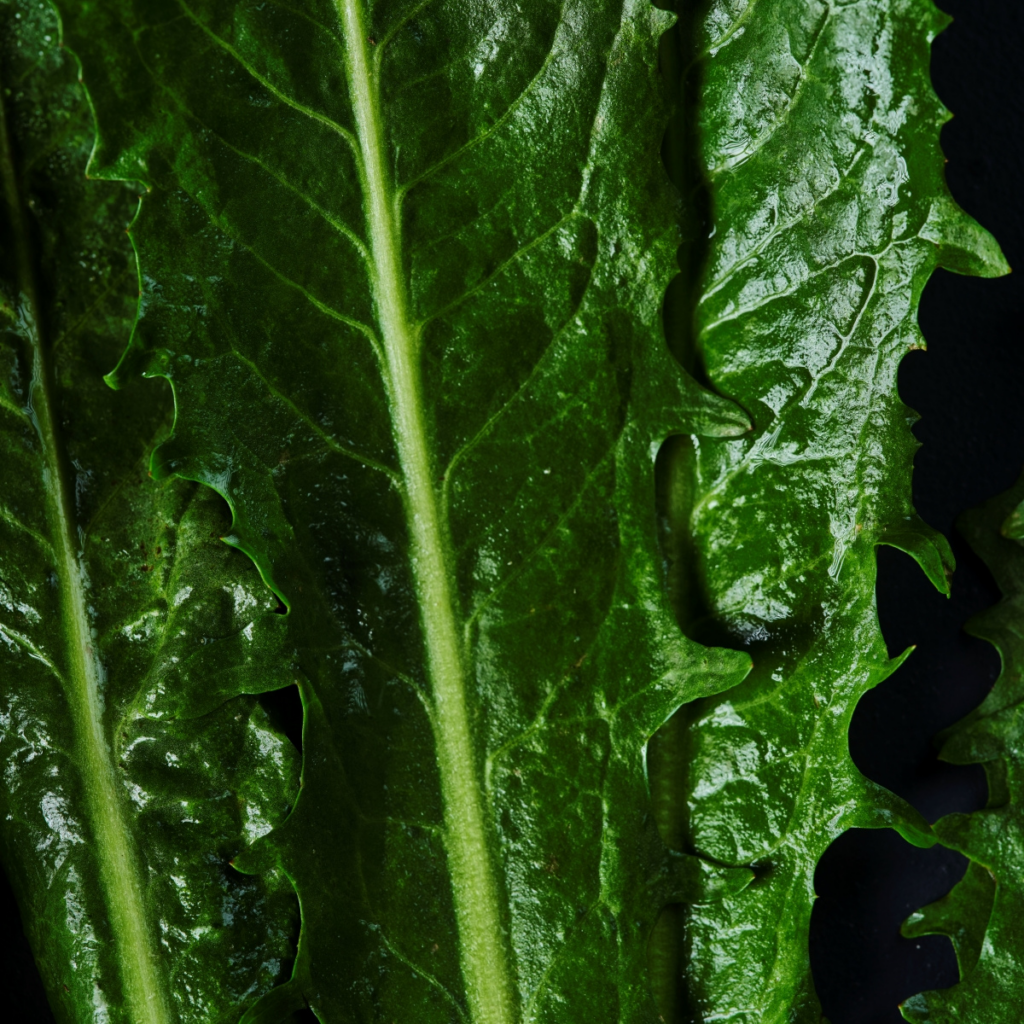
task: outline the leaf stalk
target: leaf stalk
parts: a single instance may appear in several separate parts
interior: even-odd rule
[[[50,365],[45,343],[31,239],[10,134],[6,104],[0,94],[0,170],[16,262],[23,329],[30,340],[32,369],[28,412],[42,447],[45,478],[46,514],[51,530],[63,614],[67,662],[62,679],[73,722],[75,742],[73,756],[78,763],[84,786],[86,808],[130,1019],[137,1024],[174,1024],[158,965],[156,945],[147,922],[139,859],[130,837],[123,800],[103,722],[102,668],[94,645],[85,596],[89,583],[76,526],[67,470],[58,435]]]
[[[473,748],[466,680],[449,563],[450,546],[443,528],[429,453],[419,362],[419,333],[408,314],[408,297],[401,258],[401,237],[394,204],[394,189],[386,164],[386,150],[378,89],[369,50],[363,0],[336,0],[345,38],[346,73],[357,125],[366,216],[374,274],[374,293],[381,329],[394,436],[402,472],[405,510],[410,534],[413,575],[420,606],[432,693],[432,726],[437,744],[438,762],[445,815],[445,835],[460,942],[460,962],[473,1024],[514,1024],[517,1018],[509,950],[501,919],[498,876],[494,862],[494,844],[488,828],[482,775]]]

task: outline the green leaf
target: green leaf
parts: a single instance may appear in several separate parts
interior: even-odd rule
[[[1024,503],[1013,508],[1001,527],[1002,534],[1006,537],[1015,540],[1020,540],[1024,539]]]
[[[737,890],[751,875],[668,856],[652,821],[643,765],[646,740],[684,702],[734,686],[750,668],[747,654],[705,648],[681,636],[666,596],[657,532],[653,459],[668,434],[739,437],[750,425],[738,407],[699,388],[670,356],[659,319],[678,241],[678,206],[658,154],[665,118],[658,92],[656,45],[671,19],[644,0],[444,0],[307,4],[67,0],[67,37],[81,60],[101,131],[91,173],[108,178],[143,178],[150,188],[134,231],[144,288],[133,342],[111,382],[120,385],[139,371],[170,380],[177,406],[174,434],[154,455],[154,474],[198,480],[225,496],[235,517],[229,542],[249,554],[281,599],[305,707],[303,785],[293,815],[235,863],[252,872],[280,866],[296,886],[303,916],[293,978],[250,1010],[245,1020],[269,1024],[307,1002],[323,1021],[469,1019],[477,1024],[574,1019],[656,1020],[645,972],[647,938],[662,904]]]
[[[297,756],[250,694],[289,680],[275,609],[251,563],[220,543],[227,510],[211,492],[179,481],[158,485],[147,479],[142,453],[167,426],[169,405],[141,387],[115,397],[100,378],[123,344],[135,310],[136,274],[125,228],[137,205],[136,192],[83,177],[93,138],[90,114],[72,63],[58,45],[58,20],[42,3],[0,2],[0,171],[4,192],[0,215],[0,647],[0,848],[57,1020],[76,1024],[162,1024],[237,1021],[239,1009],[272,986],[294,953],[295,897],[282,878],[253,879],[233,870],[228,861],[241,847],[282,820],[294,795]]]
[[[680,848],[727,865],[754,867],[757,880],[735,897],[691,908],[681,923],[688,1005],[697,1019],[799,1024],[821,1019],[810,975],[808,944],[815,864],[828,845],[847,827],[892,827],[921,847],[935,842],[926,822],[904,802],[863,777],[850,759],[846,730],[859,698],[894,671],[876,620],[875,547],[887,543],[912,555],[939,590],[948,594],[949,545],[919,520],[910,504],[914,415],[899,400],[895,381],[900,358],[924,344],[915,320],[919,295],[935,266],[990,276],[1007,271],[995,242],[954,205],[944,182],[938,131],[947,117],[929,81],[930,42],[946,21],[928,0],[839,3],[822,0],[718,0],[682,25],[682,108],[698,121],[690,157],[682,156],[677,178],[706,185],[712,230],[703,275],[695,284],[693,324],[676,313],[676,348],[703,367],[712,385],[747,410],[756,426],[749,436],[710,445],[701,437],[676,448],[667,489],[670,538],[686,538],[675,557],[681,619],[696,638],[747,646],[756,668],[741,687],[688,708],[684,725]]]
[[[990,871],[977,862],[970,862],[964,875],[946,896],[911,915],[901,927],[901,934],[908,939],[931,935],[944,935],[952,941],[957,958],[961,977],[965,977],[976,965],[981,955],[985,932],[990,918],[997,884]],[[908,1006],[921,1005],[920,996],[908,1001]]]
[[[1005,524],[1024,500],[1024,476],[1009,491],[959,518],[958,528],[991,571],[1003,595],[1000,603],[968,622],[967,632],[991,642],[1001,656],[1002,672],[982,705],[942,735],[941,759],[957,764],[982,763],[990,780],[988,808],[971,814],[950,814],[933,826],[941,842],[971,859],[966,876],[945,899],[913,916],[904,929],[918,918],[928,930],[963,935],[957,945],[961,983],[946,990],[920,993],[901,1007],[906,1020],[943,1024],[973,1020],[996,1024],[1018,1022],[1024,999],[1024,979],[1020,970],[1024,955],[1024,809],[1024,730],[1020,719],[1024,700],[1024,547],[1006,534]]]

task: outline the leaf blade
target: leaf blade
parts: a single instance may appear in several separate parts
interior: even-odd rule
[[[142,5],[69,5],[75,50],[81,55],[103,131],[94,170],[117,178],[145,172],[153,188],[133,236],[151,281],[126,363],[171,379],[177,400],[175,434],[157,455],[160,471],[202,481],[226,496],[234,515],[232,536],[284,600],[303,678],[307,739],[303,790],[292,817],[240,862],[248,868],[281,863],[299,891],[305,936],[287,994],[268,997],[261,1015],[304,997],[324,1019],[410,1012],[447,1021],[455,1004],[475,1019],[552,1018],[565,1000],[587,1012],[649,1018],[643,947],[669,880],[644,806],[643,743],[681,701],[734,684],[750,665],[745,655],[703,649],[679,636],[661,582],[654,512],[653,453],[667,432],[681,427],[734,436],[747,427],[743,415],[698,391],[671,360],[657,321],[673,261],[675,207],[658,158],[654,43],[668,21],[646,4],[483,4],[319,6],[297,19],[276,8],[183,5],[184,18],[160,22]],[[489,872],[500,880],[499,909],[475,939],[477,896]],[[144,38],[143,49],[120,48],[118,65],[136,64],[129,83],[91,39]],[[571,967],[587,948],[613,968],[586,984]],[[553,809],[565,806],[570,833],[589,841],[569,844]],[[380,991],[342,983],[380,975]],[[476,847],[471,868],[459,867],[464,843]],[[489,979],[479,961],[511,964]],[[452,827],[483,815],[482,830]]]
[[[59,47],[59,24],[45,5],[10,2],[0,6],[6,199],[0,277],[2,295],[3,537],[0,564],[4,645],[0,649],[0,757],[4,766],[2,850],[54,1012],[66,1021],[215,1020],[271,983],[275,972],[257,953],[288,958],[292,912],[288,893],[275,885],[230,876],[222,855],[247,832],[281,816],[288,798],[290,755],[260,709],[233,685],[254,659],[243,636],[251,587],[206,539],[220,511],[186,486],[152,487],[140,463],[143,447],[163,431],[167,405],[136,393],[124,396],[117,419],[97,370],[115,356],[134,314],[133,269],[123,232],[137,202],[133,191],[83,180],[92,139],[90,116],[72,64]],[[222,760],[202,750],[211,721],[219,723]],[[269,770],[252,748],[278,756]]]
[[[900,1007],[906,1020],[950,1021],[976,1018],[996,1022],[1014,1019],[1022,998],[1018,966],[1024,943],[1020,922],[1021,896],[1018,879],[1022,853],[1022,831],[1019,807],[1020,751],[1016,710],[1022,697],[1019,658],[1019,625],[1021,610],[1021,575],[1024,559],[1019,543],[1002,528],[1024,496],[1024,485],[1020,480],[1008,491],[958,518],[958,529],[992,572],[1003,596],[999,604],[968,621],[967,631],[991,642],[1000,654],[1002,670],[992,690],[977,709],[941,735],[940,758],[957,764],[981,763],[990,783],[988,807],[972,814],[949,814],[934,824],[939,841],[969,858],[967,873],[946,897],[910,917],[903,930],[926,929],[950,936],[957,952],[961,981],[947,989],[917,994]]]
[[[689,625],[699,638],[749,645],[756,669],[737,690],[702,703],[689,719],[686,844],[726,864],[756,866],[759,880],[733,900],[691,910],[686,931],[692,960],[685,980],[699,1012],[767,1022],[820,1019],[807,950],[815,863],[831,841],[848,827],[894,827],[918,846],[936,841],[921,815],[859,774],[849,755],[846,729],[860,696],[894,670],[877,624],[874,546],[891,543],[913,556],[937,588],[948,594],[949,544],[917,520],[910,501],[913,414],[899,401],[895,375],[904,352],[924,346],[915,319],[920,292],[936,265],[990,277],[1008,269],[991,237],[954,205],[944,181],[938,135],[947,117],[928,80],[929,44],[945,22],[931,3],[760,3],[713,3],[695,20],[694,71],[683,86],[702,91],[682,101],[698,108],[700,155],[714,227],[697,293],[693,334],[676,342],[701,357],[712,385],[749,411],[756,427],[749,437],[710,448],[698,441],[681,472],[693,496],[671,529],[694,535],[689,604],[701,615]]]

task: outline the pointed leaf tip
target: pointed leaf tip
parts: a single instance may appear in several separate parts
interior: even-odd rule
[[[265,873],[275,867],[277,863],[277,856],[275,848],[266,841],[266,837],[262,837],[239,852],[230,862],[231,866],[241,874],[252,875],[257,875]]]
[[[699,401],[689,414],[689,429],[685,432],[707,437],[727,438],[739,437],[751,431],[753,427],[751,420],[740,406],[732,400],[702,389]]]
[[[900,934],[905,938],[914,938],[923,936],[929,934],[928,929],[927,918],[923,911],[916,911],[905,919],[900,928]]]
[[[656,37],[659,37],[674,27],[678,20],[678,15],[674,12],[660,8],[654,7],[652,3],[651,10],[651,24]]]
[[[930,1019],[930,1014],[926,994],[922,993],[909,998],[899,1006],[900,1012],[904,1019],[912,1024],[926,1024]]]
[[[1002,523],[1000,533],[1008,539],[1018,541],[1024,540],[1024,502],[1020,502],[1013,510]]]
[[[882,529],[878,543],[903,551],[914,559],[938,592],[947,597],[951,594],[950,580],[955,569],[955,558],[948,541],[941,533],[929,526],[917,514]]]
[[[898,832],[908,843],[919,848],[928,849],[935,845],[938,839],[930,824],[918,811],[902,798],[857,772],[857,781],[860,791],[854,811],[845,820],[846,827],[867,828],[891,828]]]
[[[751,884],[755,876],[750,868],[718,865],[701,857],[671,851],[669,863],[670,883],[668,902],[692,904],[715,901],[741,892]]]
[[[920,233],[921,237],[933,242],[939,248],[939,265],[951,272],[985,278],[995,278],[1009,274],[1011,269],[998,243],[990,233],[949,198],[945,201],[934,203]]]

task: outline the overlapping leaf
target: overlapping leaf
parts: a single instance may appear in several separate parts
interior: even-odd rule
[[[670,358],[659,319],[677,240],[677,207],[661,165],[655,43],[670,21],[645,0],[406,0],[309,4],[68,0],[66,26],[97,111],[101,137],[92,173],[145,180],[151,188],[133,233],[143,272],[143,300],[134,340],[115,380],[143,371],[170,380],[178,406],[173,438],[160,447],[154,466],[218,489],[234,510],[233,543],[249,553],[287,606],[288,643],[296,652],[305,706],[303,789],[293,815],[240,861],[251,871],[282,865],[299,892],[303,929],[293,978],[249,1014],[267,1024],[308,1001],[323,1021],[653,1020],[645,970],[646,936],[662,903],[747,883],[749,872],[718,873],[697,858],[666,855],[648,813],[642,747],[680,703],[734,685],[749,669],[746,655],[703,648],[680,635],[663,589],[654,500],[653,455],[670,432],[738,436],[748,425],[736,408],[699,390]]]
[[[141,462],[145,449],[167,428],[168,404],[140,388],[116,397],[101,381],[129,331],[137,300],[134,261],[124,232],[138,197],[121,186],[84,180],[94,133],[73,62],[59,49],[57,18],[42,4],[8,0],[0,5],[0,77],[3,87],[0,162],[5,190],[0,255],[0,361],[0,749],[3,858],[57,1018],[75,1024],[158,1024],[236,1021],[241,1007],[272,986],[294,955],[295,899],[283,880],[244,877],[227,863],[239,849],[282,819],[294,792],[297,757],[252,698],[238,696],[285,682],[287,661],[277,648],[274,607],[251,564],[217,540],[226,527],[223,503],[207,491],[178,481],[154,485]],[[277,673],[260,659],[273,648]]]
[[[999,604],[971,620],[967,631],[992,643],[1000,654],[1003,669],[992,691],[975,711],[945,733],[940,758],[958,764],[983,764],[989,781],[988,808],[972,814],[950,814],[933,826],[941,842],[971,859],[966,875],[947,897],[912,916],[904,926],[905,935],[944,934],[951,938],[957,951],[961,982],[949,989],[924,993],[906,1001],[901,1010],[908,1021],[942,1024],[965,1021],[1007,1024],[1019,1020],[1024,999],[1021,964],[1024,953],[1024,816],[1021,803],[1024,792],[1024,730],[1020,719],[1024,699],[1024,552],[1018,539],[1018,509],[1024,497],[1024,477],[1011,490],[961,517],[958,527],[993,574],[1004,597]]]
[[[901,801],[861,776],[850,759],[846,730],[859,697],[894,670],[878,627],[875,600],[875,546],[886,543],[910,553],[941,592],[953,563],[948,544],[917,518],[910,502],[913,415],[898,399],[895,374],[903,354],[924,344],[915,321],[919,295],[935,266],[983,276],[1004,273],[1006,267],[994,241],[954,204],[944,182],[938,131],[947,116],[929,84],[929,46],[946,21],[929,0],[718,0],[695,22],[689,104],[696,109],[714,230],[696,307],[696,347],[714,386],[747,409],[756,427],[750,436],[710,446],[701,438],[678,448],[669,484],[673,536],[691,537],[693,571],[675,567],[691,589],[680,605],[696,636],[747,644],[757,667],[741,687],[688,711],[683,847],[727,864],[754,866],[758,880],[736,898],[691,910],[685,924],[687,1000],[695,1019],[752,1022],[812,1022],[821,1017],[810,976],[807,944],[815,864],[830,842],[849,827],[895,827],[913,843],[933,843],[927,824]]]

